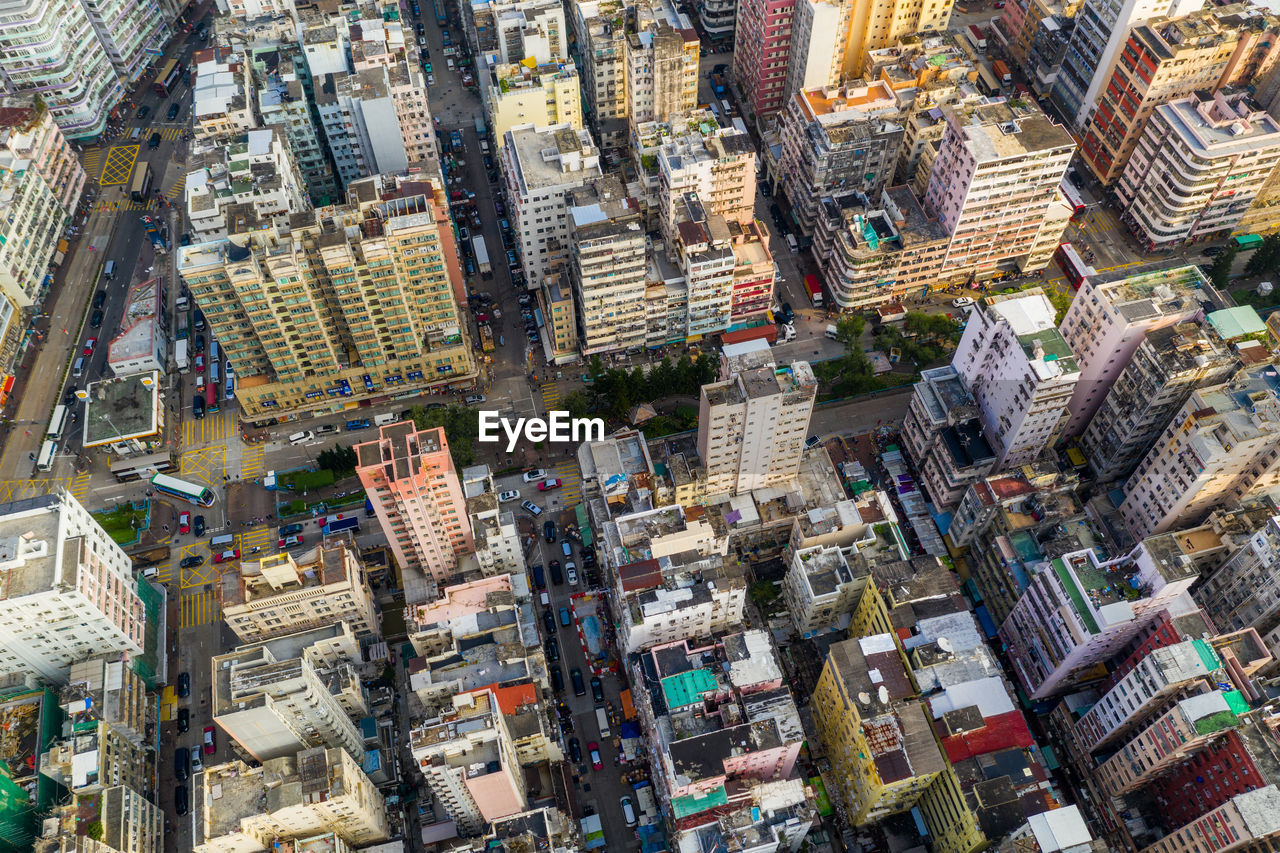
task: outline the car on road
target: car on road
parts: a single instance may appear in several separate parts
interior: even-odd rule
[[[544,537],[548,543],[554,542],[556,538],[556,526],[554,520],[548,519],[544,524]]]
[[[282,549],[295,547],[303,544],[303,536],[300,534],[296,534],[284,537],[279,539],[277,543],[277,548]]]
[[[435,85],[435,79],[433,74],[427,74],[427,85],[430,87]]]
[[[1226,250],[1220,246],[1210,246],[1202,249],[1202,254],[1209,257],[1215,257],[1220,255]]]
[[[579,763],[582,758],[581,746],[579,741],[576,737],[569,739],[568,747],[571,760],[575,763]]]
[[[820,442],[820,438],[815,435],[811,435],[806,439],[805,446],[807,449],[811,449],[817,446]]]
[[[520,498],[520,493],[515,490],[507,490],[499,493],[498,500],[501,503],[509,502]]]
[[[152,133],[148,140],[148,145],[149,149],[154,149],[158,148],[161,142],[161,135],[158,131]]]
[[[975,300],[970,297],[960,297],[952,300],[951,305],[957,308],[965,308],[975,305]]]
[[[205,352],[205,337],[201,334],[194,335],[194,349],[199,352]]]
[[[190,750],[190,754],[191,772],[194,773],[202,771],[203,765],[201,758],[201,751],[199,747],[192,747]]]
[[[188,708],[184,707],[178,710],[177,719],[177,728],[180,733],[186,733],[189,729],[190,712]]]
[[[620,804],[626,825],[632,827],[636,826],[637,820],[633,804],[632,797],[623,795],[620,799]]]
[[[566,570],[567,579],[570,586],[578,586],[578,575],[575,568],[570,564]]]
[[[543,509],[529,500],[525,500],[521,502],[521,507],[535,517],[539,515],[543,512]]]
[[[564,580],[561,570],[561,563],[557,560],[551,560],[548,565],[552,583],[556,585],[562,584]]]
[[[560,667],[556,666],[550,666],[549,670],[554,691],[559,692],[563,690],[564,686],[563,676]]]
[[[181,104],[176,102],[169,107],[167,114],[167,119],[170,121],[176,120],[181,111]]]
[[[593,770],[601,770],[603,766],[597,741],[588,743],[588,751]]]
[[[294,523],[281,526],[278,531],[281,536],[287,536],[300,533],[304,530],[304,526],[300,523]]]
[[[138,120],[144,120],[149,116],[151,109],[149,105],[143,105],[137,109],[135,115]]]
[[[106,291],[99,291],[94,295],[93,306],[94,308],[98,309],[102,308],[105,304],[107,297]]]
[[[1084,179],[1079,173],[1073,170],[1067,172],[1068,178],[1075,187],[1079,188],[1083,188],[1084,184]]]
[[[575,695],[580,696],[585,695],[586,691],[581,669],[576,667],[571,669],[570,676]]]
[[[192,398],[192,407],[193,417],[197,419],[203,418],[205,414],[205,402],[203,396],[197,395]]]
[[[95,329],[100,327],[103,324],[104,314],[101,309],[95,309],[92,313],[90,320],[90,326]]]
[[[554,663],[558,661],[560,657],[558,641],[553,635],[547,641],[546,648],[547,660]]]
[[[346,422],[346,431],[356,431],[366,429],[371,427],[371,421],[368,419],[354,419]]]
[[[432,63],[428,62],[424,62],[423,67],[424,73],[429,74],[433,72],[433,67]]]
[[[551,478],[538,483],[538,489],[541,491],[549,491],[561,487],[563,484],[562,480],[555,478]]]
[[[185,568],[190,568],[197,567],[203,564],[205,559],[204,555],[193,555],[183,558],[180,562],[180,567]]]
[[[88,356],[92,355],[96,348],[97,341],[97,337],[90,337],[85,343],[82,349],[82,356]]]
[[[543,614],[544,626],[549,637],[555,635],[555,618],[553,612],[550,610],[545,610]]]
[[[77,390],[76,386],[68,386],[62,401],[64,405],[72,405],[76,400],[76,394]]]
[[[181,512],[178,519],[179,533],[184,535],[191,533],[191,514],[188,512]]]
[[[494,205],[495,211],[498,216],[503,216],[505,212],[504,205],[500,199],[494,199]]]
[[[546,471],[542,469],[533,469],[522,473],[523,480],[527,483],[534,482],[546,479],[547,475]]]
[[[187,787],[180,785],[175,788],[175,811],[178,816],[183,816],[187,814],[189,806],[189,796]]]
[[[559,619],[562,627],[569,627],[572,622],[572,614],[570,608],[566,607],[562,607],[559,611]]]
[[[217,564],[233,561],[239,559],[240,555],[240,549],[229,549],[214,555],[213,562]]]
[[[190,696],[190,677],[188,672],[181,672],[177,678],[176,689],[178,697],[183,698]]]
[[[604,698],[602,680],[599,676],[593,676],[590,681],[590,686],[594,702],[600,703],[604,702]]]
[[[473,405],[486,402],[486,397],[483,395],[470,395],[466,397],[464,402],[468,405]]]
[[[195,368],[196,372],[200,373],[204,372],[205,366],[205,358],[202,354],[195,357]]]
[[[214,726],[210,725],[203,728],[203,750],[206,755],[211,755],[215,753],[216,749],[216,738]]]

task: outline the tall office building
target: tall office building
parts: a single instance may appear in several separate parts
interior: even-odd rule
[[[1247,93],[1219,91],[1212,94],[1203,91],[1158,107],[1147,125],[1115,192],[1124,209],[1121,218],[1149,250],[1170,248],[1187,242],[1223,238],[1231,233],[1267,183],[1280,153],[1280,122],[1259,108]]]
[[[74,661],[107,651],[133,657],[143,653],[147,614],[133,571],[132,561],[70,493],[57,493],[0,505],[0,655],[0,673],[28,673],[53,682],[66,682],[69,668]]]
[[[293,217],[292,231],[257,230],[181,249],[178,269],[236,371],[238,404],[246,421],[263,421],[299,411],[333,409],[364,398],[468,380],[476,368],[459,306],[464,299],[463,283],[444,191],[433,184],[378,176],[349,187],[349,204]]]
[[[11,93],[40,95],[67,139],[94,139],[104,132],[110,113],[124,96],[126,87],[143,75],[170,35],[168,21],[154,0],[8,0],[0,9],[0,88]]]
[[[1085,278],[1059,326],[1062,336],[1073,353],[1080,372],[1068,409],[1066,423],[1060,428],[1060,438],[1070,439],[1080,435],[1092,420],[1112,386],[1149,332],[1192,320],[1201,314],[1205,280],[1197,266],[1176,265],[1153,271],[1130,274],[1121,271]]]
[[[1125,484],[1120,513],[1134,537],[1142,537],[1199,519],[1214,509],[1235,504],[1252,495],[1280,496],[1280,456],[1275,449],[1280,437],[1280,374],[1272,363],[1245,369],[1226,384],[1194,391],[1154,443]]]
[[[838,88],[844,81],[844,63],[851,3],[841,0],[796,0],[791,47],[784,94],[789,98],[800,92],[817,89]]]
[[[412,422],[405,421],[381,427],[378,439],[356,445],[357,472],[400,566],[420,571],[440,582],[456,572],[459,558],[473,550],[473,536],[464,496],[443,429],[418,430]]]
[[[697,440],[698,453],[706,469],[707,495],[742,494],[761,488],[775,487],[793,482],[797,477],[817,391],[817,382],[808,362],[798,361],[788,365],[778,365],[768,344],[762,341],[725,345],[722,358],[722,380],[701,388]]]
[[[1164,16],[1176,18],[1189,14],[1203,5],[1203,0],[1086,0],[1075,16],[1075,27],[1068,42],[1061,69],[1054,83],[1053,97],[1069,121],[1077,128],[1082,128],[1096,106],[1100,94],[1110,83],[1114,66],[1133,28],[1142,22]]]
[[[987,297],[973,310],[951,363],[976,402],[986,436],[997,456],[996,469],[1007,469],[1032,462],[1055,438],[1058,422],[1071,397],[1080,372],[1071,349],[1054,325],[1055,310],[1039,287],[1020,293]]]
[[[577,335],[583,356],[622,351],[645,344],[645,322],[646,236],[639,207],[634,199],[627,197],[620,180],[607,176],[568,193],[570,258],[569,273],[576,305]]]
[[[1049,227],[1050,212],[1076,145],[1064,128],[1052,122],[1037,106],[1002,99],[984,104],[941,108],[948,125],[932,164],[928,185],[923,200],[925,209],[951,234],[945,266],[973,269],[975,277],[982,278],[998,268],[1012,264],[1022,271],[1041,268],[1055,251],[1066,220]]]

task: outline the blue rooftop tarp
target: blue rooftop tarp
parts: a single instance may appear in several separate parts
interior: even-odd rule
[[[985,604],[980,604],[975,609],[975,614],[987,638],[995,638],[998,634],[998,629]]]

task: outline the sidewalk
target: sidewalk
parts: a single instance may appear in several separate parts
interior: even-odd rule
[[[113,240],[118,220],[114,212],[96,211],[90,214],[72,251],[70,261],[59,268],[46,301],[46,318],[41,325],[47,331],[44,342],[28,353],[15,372],[15,384],[9,398],[18,406],[14,415],[12,402],[4,414],[14,419],[3,439],[4,448],[0,458],[0,479],[24,480],[33,478],[30,455],[39,451],[44,437],[45,426],[58,399],[73,351],[79,344],[79,334],[96,282],[96,267]],[[99,199],[112,199],[112,194],[104,189]]]

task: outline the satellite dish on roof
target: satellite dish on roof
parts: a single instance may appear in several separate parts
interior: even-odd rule
[[[878,690],[878,696],[881,703],[887,705],[889,702],[889,693],[887,689],[884,685],[881,685]]]
[[[951,653],[955,650],[949,640],[945,637],[939,637],[936,641],[937,645],[944,652]]]
[[[858,693],[858,700],[864,705],[869,705],[871,701],[870,694],[864,691]]]

